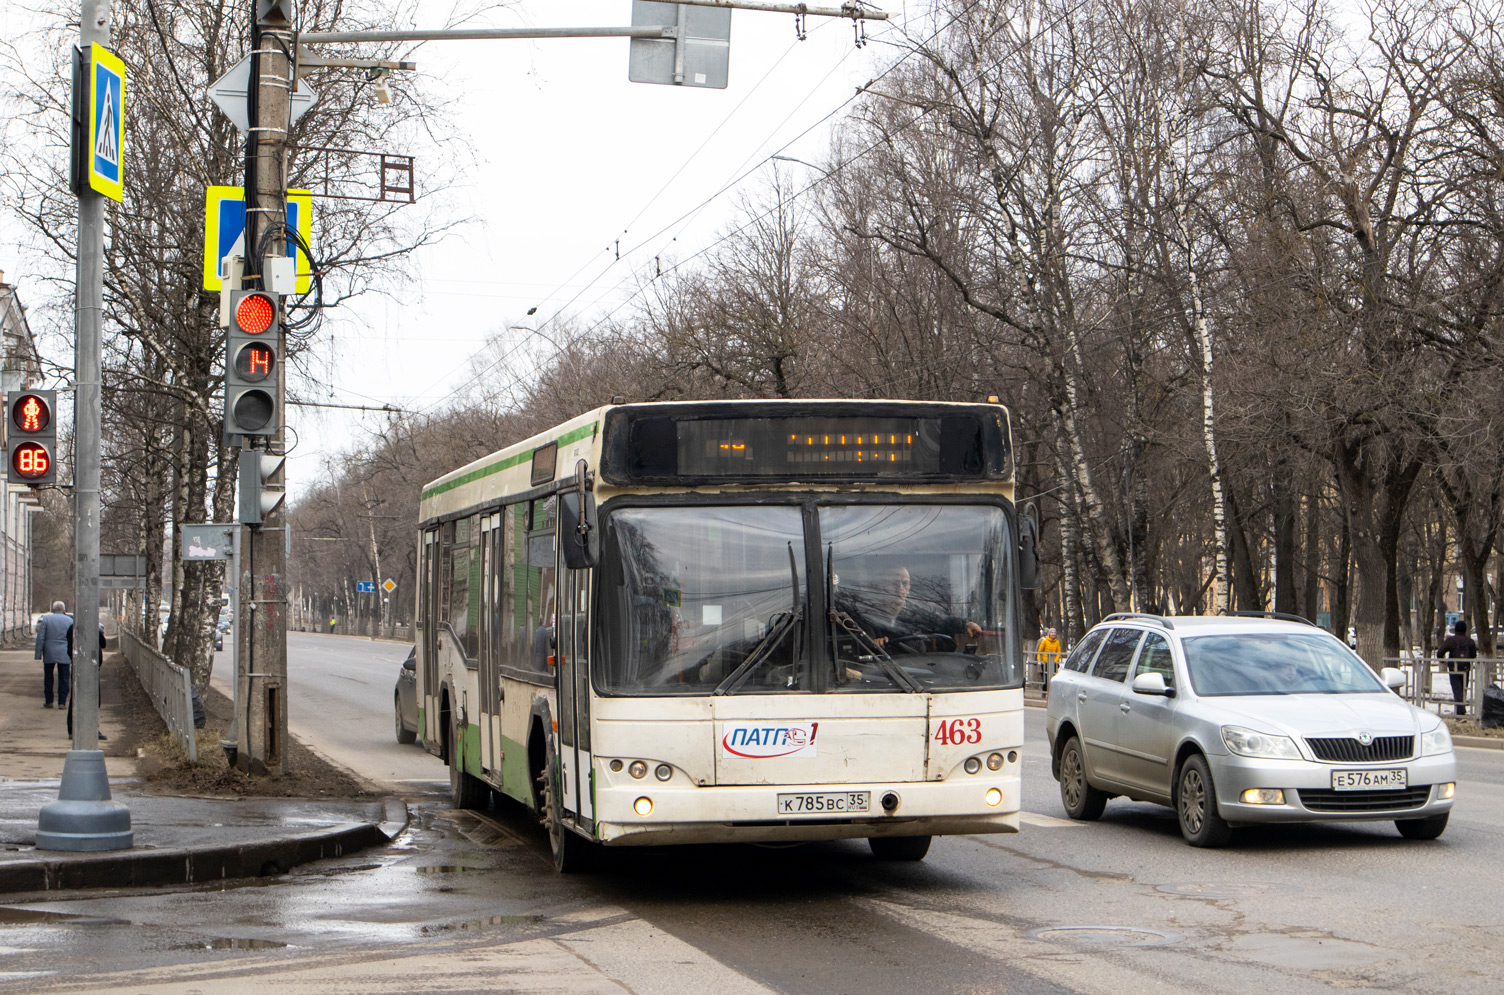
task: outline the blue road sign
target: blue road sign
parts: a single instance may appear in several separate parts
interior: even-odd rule
[[[357,593],[374,593],[376,589],[374,581],[357,581],[356,588]]]
[[[92,70],[90,74],[89,111],[88,180],[91,188],[117,202],[123,199],[122,157],[124,136],[123,97],[125,74],[122,61],[98,43],[91,46]]]
[[[243,187],[209,186],[206,196],[206,218],[203,253],[203,290],[219,292],[222,282],[221,261],[235,250],[237,243],[243,238],[245,211]],[[306,190],[288,190],[286,202],[287,226],[301,235],[305,242],[311,245],[312,194]],[[290,238],[286,243],[286,254],[297,261],[296,293],[306,293],[310,287],[311,267],[308,259]],[[244,247],[236,254],[244,255]]]

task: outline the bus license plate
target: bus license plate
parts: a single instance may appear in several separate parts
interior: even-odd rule
[[[1363,770],[1333,771],[1331,775],[1332,789],[1342,791],[1397,789],[1403,789],[1408,786],[1407,769],[1392,769],[1390,770]]]
[[[777,811],[780,816],[858,813],[868,812],[870,808],[870,791],[854,792],[828,792],[785,794],[777,794]]]

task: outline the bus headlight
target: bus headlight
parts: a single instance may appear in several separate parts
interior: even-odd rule
[[[651,814],[653,810],[653,804],[650,798],[644,796],[636,799],[633,806],[635,813],[641,817],[645,817]]]
[[[654,773],[656,778],[660,781],[668,781],[672,775],[672,770],[670,766],[666,764],[659,764],[655,769]]]
[[[1003,766],[1004,758],[1002,754],[998,753],[991,753],[986,760],[986,765],[990,771],[997,771]]]
[[[986,792],[985,799],[986,804],[990,807],[996,807],[1002,803],[1002,792],[996,788],[991,788]]]
[[[628,771],[633,778],[637,779],[641,779],[645,777],[647,773],[647,767],[646,763],[640,760],[635,760],[628,766]]]
[[[976,774],[981,768],[981,761],[976,757],[970,757],[963,763],[963,768],[967,774]]]

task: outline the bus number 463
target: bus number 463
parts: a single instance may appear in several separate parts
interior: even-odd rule
[[[981,741],[980,720],[974,717],[967,719],[956,719],[940,722],[934,738],[939,743],[949,745],[977,744]]]

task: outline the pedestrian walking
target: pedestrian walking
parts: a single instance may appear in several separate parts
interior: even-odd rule
[[[337,617],[332,615],[329,621],[329,631],[331,634],[335,632],[337,621]]]
[[[1446,637],[1437,651],[1437,657],[1448,661],[1448,671],[1455,703],[1455,715],[1462,717],[1465,713],[1466,685],[1468,673],[1477,654],[1476,642],[1468,635],[1468,623],[1460,618],[1455,624],[1453,634]]]
[[[34,658],[43,661],[44,681],[44,708],[54,708],[54,697],[58,707],[63,707],[69,700],[71,667],[71,653],[69,649],[69,635],[74,621],[65,611],[65,604],[61,601],[54,601],[51,612],[40,618],[37,626]],[[56,674],[56,693],[54,696],[54,674]]]
[[[106,638],[102,622],[99,626],[98,641],[98,654],[95,662],[102,668],[103,652],[106,647]],[[71,740],[73,733],[73,699],[70,695],[67,707],[67,734]],[[73,638],[74,628],[70,624],[66,638],[70,659],[73,651]],[[102,702],[102,693],[100,681],[96,680],[96,692]],[[102,731],[98,731],[98,740],[104,741],[108,738]]]

